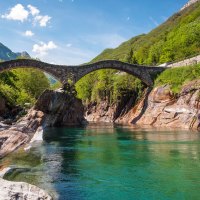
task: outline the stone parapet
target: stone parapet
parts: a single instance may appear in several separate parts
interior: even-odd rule
[[[170,68],[171,66],[172,68],[175,67],[187,66],[192,65],[199,64],[200,62],[200,55],[187,59],[174,63],[169,64],[166,66]]]

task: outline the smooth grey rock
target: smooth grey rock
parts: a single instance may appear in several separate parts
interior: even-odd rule
[[[35,186],[31,185],[27,183],[21,182],[11,182],[0,178],[0,199],[3,200],[53,200],[51,196],[46,192],[43,190]]]

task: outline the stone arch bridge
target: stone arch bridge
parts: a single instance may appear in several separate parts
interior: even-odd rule
[[[68,82],[68,80],[72,80],[74,84],[75,83],[83,77],[88,74],[94,71],[101,69],[114,69],[122,71],[132,75],[138,78],[144,83],[148,86],[152,86],[153,84],[152,75],[160,73],[166,69],[165,67],[157,67],[143,66],[134,64],[130,64],[119,61],[114,60],[110,60],[100,61],[95,63],[76,66],[55,65],[31,59],[19,59],[17,60],[6,61],[1,63],[0,64],[0,73],[4,71],[5,71],[17,68],[36,68],[41,70],[51,75],[62,83],[64,84]]]

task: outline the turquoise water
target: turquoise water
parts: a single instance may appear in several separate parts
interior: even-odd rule
[[[29,153],[18,152],[1,161],[13,165],[18,168],[6,176],[7,180],[24,181],[37,185],[47,190],[58,199],[63,200],[134,200],[180,200],[184,199],[193,200],[200,199],[200,136],[197,132],[183,131],[175,131],[144,129],[137,129],[133,127],[124,126],[115,126],[107,124],[100,125],[91,125],[84,128],[52,128],[45,131],[45,142],[35,145]]]

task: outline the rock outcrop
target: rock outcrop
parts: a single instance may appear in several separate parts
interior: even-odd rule
[[[82,104],[81,100],[76,98],[76,94],[74,88],[70,88],[72,89],[67,92],[61,89],[55,91],[47,90],[41,95],[36,104],[28,113],[25,117],[21,118],[18,122],[5,130],[0,132],[0,158],[1,158],[25,144],[29,143],[42,138],[43,127],[56,126],[79,125],[85,122],[84,115],[84,108]],[[35,186],[26,183],[22,183],[12,182],[6,181],[0,178],[0,199],[5,200],[10,200],[14,199],[23,200],[51,200],[52,198],[44,191]],[[3,127],[4,125],[0,126]]]
[[[143,99],[135,106],[125,115],[117,120],[117,122],[122,123],[127,123],[143,125],[149,125],[154,126],[175,128],[194,129],[196,130],[200,128],[200,81],[194,81],[184,86],[182,90],[178,96],[174,96],[170,90],[169,86],[158,87],[152,90],[149,95],[148,95]]]
[[[0,134],[0,158],[4,157],[6,155],[11,152],[15,150],[22,145],[28,142],[29,140],[29,136],[27,134],[17,130],[5,130],[7,131],[2,131]]]
[[[79,125],[85,123],[84,114],[84,108],[82,104],[81,100],[77,99],[73,91],[69,92],[65,92],[64,90],[60,89],[55,91],[51,90],[46,90],[40,97],[33,108],[29,110],[28,114],[24,117],[20,119],[17,123],[13,124],[10,128],[0,132],[0,158],[15,150],[21,146],[33,140],[30,140],[34,137],[34,141],[39,137],[43,137],[40,135],[42,129],[46,127],[56,126],[60,126]],[[35,138],[34,134],[36,134]]]
[[[32,112],[39,111],[41,112],[39,118],[41,115],[44,120],[42,125],[46,127],[57,126],[81,125],[85,122],[84,115],[84,108],[81,100],[76,98],[76,94],[74,90],[70,92],[69,91],[65,92],[64,90],[60,89],[55,91],[51,90],[46,90],[40,97],[35,105],[33,109],[34,111]],[[33,115],[34,118],[34,114],[30,114]]]
[[[27,183],[19,182],[12,182],[4,180],[0,178],[0,199],[5,200],[52,200],[52,197],[49,195],[43,190],[35,186],[31,185]]]
[[[135,104],[137,97],[137,96],[136,92],[135,92],[126,95],[119,99],[117,103],[110,104],[107,100],[99,102],[101,103],[93,102],[86,106],[85,111],[86,109],[85,116],[86,120],[90,122],[113,122],[117,120],[120,116],[122,116],[128,112]]]

